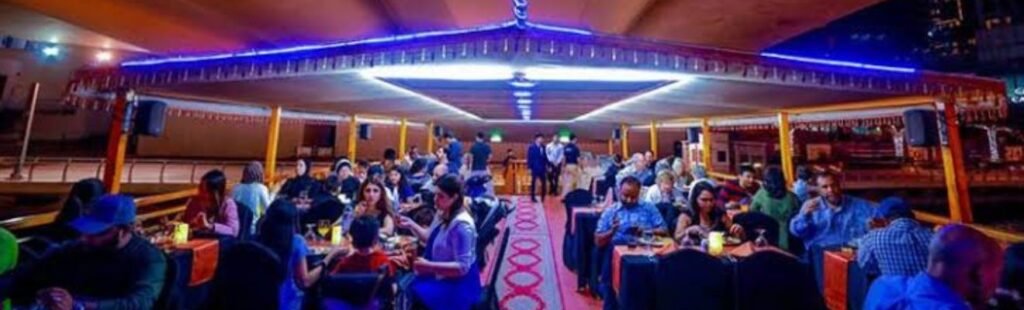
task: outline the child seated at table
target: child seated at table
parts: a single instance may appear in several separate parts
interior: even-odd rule
[[[380,229],[380,225],[377,219],[372,216],[364,215],[355,219],[351,225],[350,230],[354,251],[348,256],[343,258],[336,264],[332,270],[331,274],[346,273],[367,273],[379,271],[381,267],[390,263],[389,256],[382,250],[376,246]],[[393,273],[393,268],[389,266],[388,271],[389,275]]]

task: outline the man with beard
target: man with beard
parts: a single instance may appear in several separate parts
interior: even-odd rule
[[[792,233],[803,240],[806,248],[810,249],[816,245],[824,247],[842,245],[862,236],[869,232],[867,224],[874,209],[874,205],[868,201],[851,195],[844,195],[839,178],[833,174],[827,172],[818,176],[817,182],[822,192],[822,196],[806,201],[798,215],[791,218],[789,228]]]
[[[19,277],[16,283],[15,301],[25,304],[33,303],[46,309],[152,309],[161,291],[165,277],[166,261],[163,254],[146,240],[134,233],[136,207],[132,197],[118,195],[108,195],[100,198],[91,208],[89,213],[69,224],[82,235],[79,240],[66,244],[52,251]]]

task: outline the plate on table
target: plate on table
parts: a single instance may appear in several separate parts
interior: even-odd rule
[[[742,244],[743,242],[741,239],[733,237],[726,237],[725,240],[725,245],[732,246],[734,246]]]

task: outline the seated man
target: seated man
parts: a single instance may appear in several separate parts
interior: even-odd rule
[[[841,184],[837,176],[830,173],[823,173],[816,179],[823,195],[805,202],[799,214],[790,220],[790,231],[796,236],[803,239],[805,247],[809,249],[815,246],[825,247],[843,245],[867,233],[867,223],[873,208],[872,204],[866,200],[852,196],[843,194]]]
[[[360,216],[353,221],[350,228],[350,232],[352,239],[352,244],[355,250],[349,255],[343,258],[336,264],[332,270],[331,274],[344,273],[368,273],[377,272],[383,266],[389,264],[389,256],[382,250],[376,246],[380,229],[380,225],[377,219],[371,216]],[[389,275],[393,272],[389,266]]]
[[[885,228],[875,230],[868,233],[861,241],[857,253],[857,261],[865,271],[871,274],[883,276],[912,276],[924,270],[927,264],[928,246],[932,236],[931,230],[921,226],[914,218],[912,210],[901,198],[891,197],[882,201],[875,211],[875,221],[880,222]]]
[[[633,177],[625,177],[620,186],[621,202],[603,211],[599,220],[595,235],[595,243],[599,246],[605,246],[610,244],[619,245],[627,244],[632,235],[637,235],[644,230],[653,230],[655,234],[663,234],[667,233],[666,225],[658,210],[653,205],[639,200],[639,196],[641,185],[639,180]]]
[[[152,309],[162,289],[165,277],[166,261],[160,250],[133,232],[135,223],[136,207],[132,197],[118,195],[107,195],[100,198],[91,208],[90,212],[69,224],[81,234],[80,240],[63,245],[48,254],[17,280],[16,301],[25,304],[37,303],[41,307],[52,309]]]
[[[975,229],[957,224],[951,224],[940,230],[932,239],[929,246],[928,266],[925,270],[912,277],[881,277],[873,283],[866,299],[864,309],[985,309],[998,285],[1000,270],[1002,266],[1002,250],[997,242]]]
[[[749,165],[742,165],[740,168],[740,174],[736,180],[730,180],[723,184],[719,193],[718,198],[720,199],[719,204],[724,206],[730,203],[737,203],[741,205],[750,205],[754,195],[759,191],[760,186],[755,179],[755,172],[753,167]]]

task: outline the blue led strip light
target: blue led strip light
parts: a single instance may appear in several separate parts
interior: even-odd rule
[[[763,57],[774,58],[809,63],[856,68],[874,70],[895,72],[904,73],[914,73],[918,70],[912,68],[866,64],[855,62],[814,58],[788,55],[773,53],[768,53],[766,52],[759,55]]]

